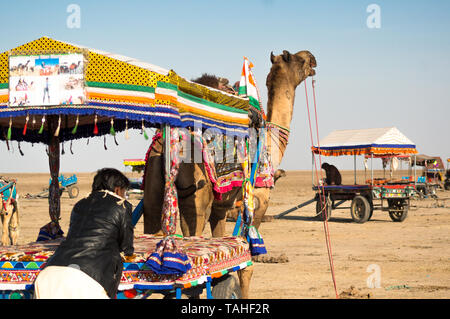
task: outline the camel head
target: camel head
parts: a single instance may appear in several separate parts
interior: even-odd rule
[[[281,81],[285,83],[283,80],[287,80],[287,83],[296,87],[309,76],[317,74],[313,68],[317,66],[316,58],[308,51],[300,51],[294,54],[292,54],[285,49],[282,54],[275,56],[272,51],[270,58],[272,63],[272,67],[267,78],[266,84],[269,89],[273,85],[278,83]]]
[[[287,176],[286,175],[286,174],[285,170],[281,169],[277,169],[274,174],[274,183],[276,183],[276,182],[279,178]]]

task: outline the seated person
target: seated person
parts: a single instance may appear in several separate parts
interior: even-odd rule
[[[321,167],[321,168],[325,170],[326,174],[325,183],[327,185],[341,185],[342,181],[342,178],[340,173],[336,167],[327,163],[323,163]]]
[[[46,267],[40,272],[35,281],[35,299],[74,298],[78,299],[93,298],[115,298],[122,274],[123,266],[120,252],[129,257],[134,252],[133,243],[132,206],[125,198],[125,193],[129,186],[129,180],[120,171],[110,168],[105,168],[98,171],[93,181],[91,194],[85,198],[76,203],[72,210],[67,238],[60,244],[52,256],[48,259]]]

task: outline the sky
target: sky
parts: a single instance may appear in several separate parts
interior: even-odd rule
[[[286,49],[292,53],[308,49],[317,59],[315,90],[319,137],[323,138],[334,130],[388,127],[394,126],[416,144],[418,152],[447,159],[450,153],[450,1],[399,1],[370,0],[366,1],[234,0],[224,1],[206,0],[124,1],[40,0],[38,8],[35,1],[16,0],[1,3],[0,38],[0,53],[44,36],[135,58],[168,69],[172,69],[186,79],[193,79],[205,72],[227,78],[233,83],[239,80],[244,56],[250,59],[265,108],[267,100],[266,78],[271,66],[269,53],[280,54]],[[117,135],[118,147],[110,137],[104,150],[103,137],[73,142],[71,155],[68,142],[64,144],[65,154],[61,156],[60,172],[91,172],[106,166],[124,170],[123,159],[144,157],[151,140],[145,140],[139,131],[134,131],[126,141],[122,132]],[[311,143],[304,84],[297,87],[288,148],[280,167],[289,170],[311,170]],[[48,172],[48,159],[43,144],[21,143],[21,149],[25,155],[21,156],[15,141],[11,152],[7,150],[5,142],[0,142],[0,173],[23,172]],[[353,169],[353,157],[321,159],[344,169]],[[314,108],[311,92],[311,82],[307,82],[309,105],[313,116]],[[79,8],[79,26],[73,18],[72,3]],[[363,169],[362,157],[357,163],[357,169]],[[380,11],[368,10],[374,3]]]

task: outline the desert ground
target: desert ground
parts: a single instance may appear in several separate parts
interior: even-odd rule
[[[328,225],[337,291],[341,298],[450,298],[450,201],[442,200],[449,197],[450,192],[441,191],[437,193],[441,200],[425,199],[412,201],[413,206],[404,222],[398,223],[392,221],[386,211],[375,211],[371,220],[363,224],[352,223],[349,209],[333,210]],[[321,298],[336,298],[325,238],[324,223],[313,218],[315,214],[315,203],[293,212],[280,219],[273,219],[261,224],[260,229],[270,256],[287,255],[288,262],[272,263],[256,262],[249,297],[262,299]],[[26,194],[38,194],[48,185],[49,174],[2,173],[0,175],[18,179],[17,185],[20,196],[20,231],[19,244],[25,244],[36,240],[40,227],[49,222],[48,199],[25,199]],[[273,216],[312,198],[314,194],[311,187],[311,171],[287,171],[287,175],[278,181],[272,193],[267,216]],[[88,194],[95,173],[77,173],[80,194],[76,199],[70,199],[67,193],[63,193],[61,200],[61,224],[63,231],[67,233],[71,209],[77,201]],[[344,183],[353,184],[353,171],[343,171]],[[366,281],[376,275],[379,280],[379,288],[370,288]],[[143,231],[142,218],[136,226],[135,233],[140,235]],[[133,194],[129,201],[134,205],[138,204],[139,198]],[[227,229],[230,235],[235,222],[227,222]],[[210,229],[206,226],[204,236],[210,237]],[[358,178],[362,180],[365,172],[357,172]],[[135,173],[126,173],[130,177],[140,177]],[[74,173],[63,173],[67,176]]]

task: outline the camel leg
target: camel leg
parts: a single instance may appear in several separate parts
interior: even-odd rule
[[[176,184],[179,191],[180,226],[184,236],[201,236],[204,230],[206,223],[210,216],[213,199],[213,191],[206,172],[203,165],[188,163],[182,163],[180,169]],[[186,190],[191,188],[195,189],[193,193],[182,191],[180,189]]]
[[[269,205],[269,200],[270,190],[267,188],[258,188],[254,190],[255,204],[256,208],[255,206],[253,221],[252,225],[257,229],[258,229],[267,210]]]
[[[211,189],[199,189],[192,195],[185,199],[179,200],[180,215],[180,219],[181,223],[180,225],[182,232],[184,236],[201,236],[204,230],[206,222],[211,212],[212,198],[213,197],[208,195],[211,194]],[[209,197],[211,200],[207,201]]]
[[[6,210],[2,215],[2,221],[3,225],[2,230],[2,237],[1,241],[3,246],[8,246],[10,242],[9,239],[9,226],[10,220],[12,216],[13,209],[13,205],[7,205]]]
[[[162,233],[161,226],[162,209],[164,196],[164,179],[162,161],[162,156],[155,156],[150,156],[150,157],[146,165],[149,166],[146,171],[144,190],[144,205],[143,209],[144,229],[144,233],[149,234],[155,234]]]
[[[241,270],[238,270],[237,272],[240,284],[242,297],[244,299],[249,299],[249,294],[250,284],[254,268],[253,264]]]
[[[216,208],[211,214],[211,215],[209,220],[211,229],[212,237],[224,237],[226,232],[226,210],[220,210]]]
[[[12,245],[17,245],[19,234],[19,215],[18,204],[14,202],[14,207],[9,225],[9,237]]]
[[[212,207],[211,215],[209,219],[212,235],[212,237],[222,237],[226,236],[226,218],[228,213],[234,208],[236,200],[241,200],[242,189],[237,187],[222,195],[222,200],[214,200]]]

